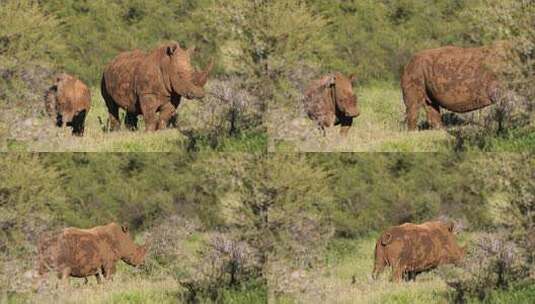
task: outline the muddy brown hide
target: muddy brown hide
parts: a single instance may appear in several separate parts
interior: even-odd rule
[[[357,98],[353,91],[353,87],[352,83],[356,80],[354,76],[347,77],[340,73],[334,73],[323,77],[317,80],[312,81],[305,91],[304,104],[307,115],[316,122],[325,135],[325,128],[340,124],[341,126],[340,134],[346,135],[353,122],[353,118],[357,117],[359,114],[357,103]]]
[[[137,129],[137,116],[143,115],[147,131],[151,131],[165,128],[176,115],[176,111],[182,96],[191,99],[202,99],[205,95],[203,87],[212,68],[213,62],[203,71],[196,71],[192,68],[190,57],[195,48],[183,49],[176,42],[160,46],[148,53],[137,50],[121,53],[108,64],[104,71],[101,84],[101,91],[109,112],[110,126],[113,131],[120,128],[119,113],[119,108],[126,111],[125,125],[130,129]]]
[[[414,279],[417,274],[424,271],[432,269],[440,265],[460,262],[464,256],[464,249],[460,248],[457,243],[453,231],[455,226],[451,223],[446,223],[437,221],[423,223],[419,225],[408,223],[398,226],[392,227],[385,231],[376,242],[375,253],[375,263],[372,275],[375,280],[381,274],[386,266],[392,267],[392,280],[399,281],[403,278],[408,279]]]
[[[486,47],[474,48],[462,48],[450,46],[421,51],[413,56],[405,68],[401,80],[401,84],[406,111],[406,119],[409,130],[415,130],[417,126],[418,113],[421,108],[425,108],[429,125],[436,128],[441,127],[441,108],[458,113],[463,113],[483,108],[497,102],[503,90],[500,86],[497,75],[499,75],[500,66],[505,60],[505,48],[500,44]]]
[[[89,229],[67,228],[59,233],[51,235],[45,235],[40,238],[38,246],[38,273],[40,278],[45,278],[49,272],[56,272],[65,283],[68,277],[86,278],[94,275],[99,283],[101,274],[104,278],[110,278],[115,271],[117,261],[122,260],[133,267],[143,264],[148,245],[139,246],[134,243],[126,226],[122,226],[115,223],[110,224]]]
[[[48,114],[55,120],[58,127],[68,126],[72,127],[73,135],[83,136],[85,128],[85,120],[90,109],[91,103],[91,96],[89,88],[80,80],[73,76],[64,73],[57,76],[55,82],[45,93],[45,107]]]

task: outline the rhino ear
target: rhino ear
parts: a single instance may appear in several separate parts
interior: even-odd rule
[[[448,231],[453,232],[455,227],[455,224],[453,222],[449,222],[451,223],[448,223]]]
[[[191,56],[197,51],[196,45],[195,47],[194,45],[192,46],[187,49],[187,53]]]
[[[351,83],[354,84],[356,83],[358,79],[356,75],[354,74],[350,74],[348,78],[349,78]]]
[[[124,225],[121,225],[121,228],[124,233],[127,233],[128,231],[128,226],[126,224],[122,224]]]
[[[168,56],[172,56],[179,47],[180,49],[180,45],[178,43],[174,43],[172,44],[167,46],[166,51],[166,52]]]

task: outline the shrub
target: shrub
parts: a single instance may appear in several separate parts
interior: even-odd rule
[[[37,155],[17,154],[5,154],[0,159],[0,252],[16,256],[30,252],[32,248],[27,246],[27,242],[34,243],[41,232],[54,226],[62,219],[63,213],[68,207],[66,203],[66,195],[61,184],[60,171],[43,165]]]
[[[488,234],[477,237],[471,247],[469,253],[464,264],[464,272],[459,279],[447,282],[454,290],[452,297],[455,303],[464,303],[470,298],[476,298],[482,301],[489,300],[495,290],[506,290],[528,280],[529,272],[529,265],[526,259],[526,252],[522,250],[513,242],[509,241],[502,235]]]
[[[209,240],[208,247],[203,253],[203,257],[196,272],[192,274],[192,278],[188,280],[184,280],[180,283],[186,290],[182,296],[184,301],[188,303],[196,303],[203,300],[209,300],[215,303],[224,302],[225,297],[233,294],[232,290],[238,291],[244,287],[248,287],[253,282],[261,281],[260,274],[261,265],[259,264],[258,253],[246,243],[242,241],[237,241],[231,238],[227,235],[215,233]]]
[[[188,137],[187,150],[196,152],[204,147],[215,150],[222,150],[229,140],[239,140],[244,137],[253,137],[258,134],[263,134],[265,131],[262,124],[263,108],[263,103],[260,96],[256,96],[247,88],[244,77],[234,76],[224,78],[214,79],[209,82],[207,90],[209,95],[198,105],[189,104],[182,108],[178,118],[178,126],[182,133]],[[265,150],[265,143],[259,143],[260,148],[258,152]],[[250,151],[250,149],[242,149],[239,151]]]
[[[0,100],[17,101],[21,99],[25,101],[35,101],[35,93],[40,97],[44,92],[43,82],[51,75],[50,69],[56,62],[56,56],[63,50],[64,46],[61,36],[59,22],[55,17],[44,13],[38,1],[30,0],[15,1],[9,0],[3,2],[0,8],[0,85],[3,89],[0,93]]]

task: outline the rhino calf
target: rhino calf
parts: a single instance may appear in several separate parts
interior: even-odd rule
[[[68,277],[85,278],[95,275],[98,283],[102,276],[108,280],[115,271],[119,259],[132,266],[139,266],[143,263],[148,249],[147,245],[139,246],[134,243],[126,226],[122,226],[115,223],[111,223],[103,226],[99,226],[89,229],[65,228],[61,233],[41,237],[38,246],[38,267],[37,272],[40,279],[46,277],[50,271],[55,271],[66,285]]]
[[[392,227],[386,230],[376,242],[375,251],[375,263],[372,276],[375,280],[381,274],[386,266],[392,267],[392,281],[399,281],[403,278],[407,280],[414,279],[418,273],[434,268],[440,265],[460,262],[465,255],[464,249],[459,247],[456,241],[453,233],[454,227],[453,223],[446,223],[439,221],[431,221],[419,225],[408,223]]]
[[[357,98],[353,91],[353,83],[356,79],[355,76],[347,77],[340,73],[333,74],[324,76],[318,80],[312,81],[305,91],[304,106],[309,118],[315,121],[325,136],[325,128],[340,124],[341,126],[340,134],[346,135],[353,122],[353,118],[357,117],[360,114],[357,105]]]
[[[71,126],[73,135],[82,136],[85,128],[85,120],[91,105],[91,96],[90,91],[86,85],[75,77],[64,73],[57,76],[54,84],[45,92],[45,106],[48,114],[56,119],[56,124],[58,127]]]

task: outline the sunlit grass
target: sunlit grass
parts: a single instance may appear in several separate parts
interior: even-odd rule
[[[349,133],[346,137],[339,136],[339,126],[327,129],[325,137],[313,129],[316,128],[313,122],[304,117],[297,118],[286,127],[294,134],[300,129],[309,134],[305,136],[292,136],[288,138],[277,138],[274,149],[280,151],[349,152],[429,152],[449,150],[453,138],[444,130],[426,130],[415,132],[407,132],[404,121],[405,109],[402,99],[400,89],[393,84],[382,83],[365,86],[358,90],[359,106],[361,114],[355,121]]]

